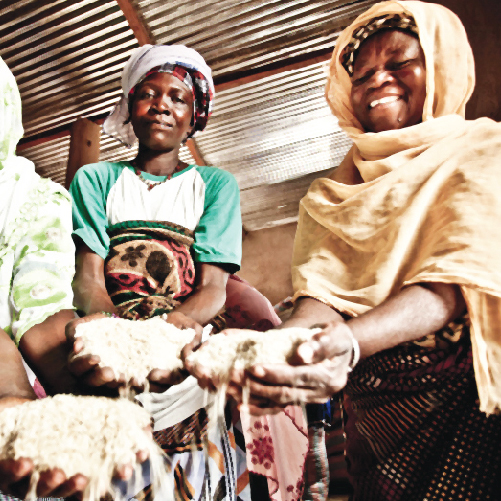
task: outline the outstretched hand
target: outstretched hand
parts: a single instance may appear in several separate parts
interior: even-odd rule
[[[83,340],[75,335],[77,327],[83,323],[107,317],[104,313],[96,313],[69,322],[66,327],[66,337],[73,347],[68,364],[70,370],[81,382],[90,387],[114,390],[128,384],[139,392],[144,390],[144,385],[134,380],[126,381],[124,374],[116,375],[111,367],[100,367],[101,358],[96,355],[90,355],[78,356],[84,346]],[[147,377],[149,381],[149,391],[154,392],[165,392],[170,386],[181,383],[189,374],[184,370],[175,370],[153,369]],[[165,321],[181,329],[193,329],[195,333],[195,339],[201,338],[203,327],[194,320],[179,312],[168,313]]]
[[[191,354],[204,346],[208,341],[202,342],[202,335],[197,333],[192,342],[187,344],[183,349],[181,353],[181,357],[186,371],[197,379],[199,386],[213,392],[217,390],[223,383],[219,375],[215,373],[208,367],[203,366],[198,363],[194,363],[191,357]],[[226,329],[217,334],[217,336],[228,335],[242,331],[239,329]]]
[[[41,472],[36,487],[36,496],[44,498],[64,498],[73,497],[81,500],[90,479],[80,473],[69,477],[58,467]],[[28,492],[34,467],[33,461],[29,458],[20,458],[16,459],[0,459],[0,493],[14,496],[20,499],[24,499]],[[8,397],[0,399],[0,412],[4,409],[32,401],[32,399]],[[114,472],[114,479],[125,480],[130,479],[134,470],[133,465],[123,465]],[[148,459],[149,455],[147,451],[137,451],[136,456],[137,463],[142,463]],[[151,428],[145,431],[151,432]]]
[[[278,412],[283,407],[300,403],[324,403],[334,394],[341,390],[346,384],[351,362],[353,346],[351,331],[347,323],[337,321],[321,325],[322,331],[298,347],[291,364],[259,364],[246,371],[241,370],[232,372],[228,393],[240,403],[244,402],[244,395],[247,391],[249,412],[259,415]]]
[[[89,481],[86,476],[79,474],[72,476],[68,478],[62,470],[57,468],[54,468],[40,473],[36,488],[36,493],[38,497],[49,498],[61,498],[74,497],[81,499]],[[15,460],[11,459],[0,460],[0,491],[5,494],[11,495],[23,499],[27,496],[34,464],[30,458],[20,458]],[[115,471],[114,478],[120,480],[129,480],[133,474],[134,468],[132,465],[124,465]],[[144,462],[148,457],[148,452],[141,451],[136,454],[137,461],[140,463]]]
[[[106,317],[105,313],[95,313],[84,317],[73,320],[66,325],[66,339],[72,344],[73,348],[70,354],[68,364],[69,370],[77,377],[79,381],[90,387],[106,387],[111,389],[115,389],[126,384],[124,375],[116,376],[110,367],[99,367],[101,361],[100,357],[96,355],[91,355],[77,356],[83,350],[84,344],[82,339],[76,336],[76,328],[81,324]]]
[[[150,385],[150,391],[160,393],[165,391],[171,386],[181,383],[190,374],[185,370],[174,370],[174,371],[159,369],[153,369],[148,376],[148,378]],[[200,344],[203,329],[201,325],[194,320],[180,312],[172,312],[167,315],[166,322],[171,324],[180,329],[193,329],[195,332],[194,340],[189,344],[190,346]]]
[[[32,460],[28,458],[20,458],[16,459],[0,459],[0,491],[5,494],[11,495],[19,498],[24,499],[29,489],[31,476],[34,466]],[[36,491],[38,497],[60,497],[81,496],[88,483],[88,479],[82,475],[76,475],[69,478],[59,469],[52,469],[41,473],[37,484]],[[20,405],[33,400],[25,398],[6,397],[0,399],[0,412],[6,408]]]

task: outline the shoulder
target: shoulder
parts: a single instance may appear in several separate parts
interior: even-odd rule
[[[238,185],[234,175],[229,172],[219,168],[211,166],[195,166],[196,171],[198,172],[206,184],[222,185],[226,185],[235,186],[238,190]]]
[[[75,175],[75,179],[82,176],[89,177],[107,177],[111,174],[116,172],[121,173],[128,164],[127,162],[112,162],[102,161],[97,163],[87,164],[78,169]]]
[[[89,184],[89,183],[94,186],[100,185],[99,186],[103,187],[108,185],[116,180],[128,165],[128,162],[109,162],[104,161],[85,165],[78,169],[71,184],[70,193],[76,185]]]

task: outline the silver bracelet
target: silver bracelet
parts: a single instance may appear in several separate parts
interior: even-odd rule
[[[350,328],[349,331],[352,343],[352,356],[351,360],[349,364],[349,370],[352,371],[353,369],[359,361],[360,359],[360,347],[358,342],[353,335],[353,334]]]

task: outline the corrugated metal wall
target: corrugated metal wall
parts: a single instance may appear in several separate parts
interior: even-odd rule
[[[40,173],[63,184],[69,147],[68,127],[79,116],[101,117],[110,110],[120,94],[120,73],[132,49],[138,44],[115,0],[24,0],[16,2],[0,0],[0,53],[15,75],[22,95],[25,136],[32,139],[50,136],[50,140],[22,150],[22,154],[35,162]],[[298,203],[314,173],[335,167],[349,147],[349,142],[330,113],[323,96],[325,63],[317,63],[298,70],[279,73],[261,80],[218,92],[213,116],[206,131],[197,136],[198,147],[207,162],[235,173],[242,190],[242,207],[246,226],[251,229],[282,223],[296,216]],[[134,3],[154,43],[183,43],[199,50],[212,68],[216,82],[223,83],[256,71],[266,70],[331,50],[342,27],[376,0],[347,1],[343,0],[243,0],[196,0],[188,1],[138,0]],[[113,160],[132,158],[135,154],[110,138],[102,137],[100,159]],[[194,162],[188,150],[183,148],[182,160]]]

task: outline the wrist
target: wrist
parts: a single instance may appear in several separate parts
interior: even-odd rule
[[[359,344],[352,331],[349,327],[346,333],[349,335],[352,346],[350,362],[348,364],[350,371],[354,368],[359,361],[360,359],[360,348]]]
[[[19,395],[15,396],[11,395],[0,395],[0,411],[6,408],[13,407],[27,402],[32,401],[37,399],[34,393],[33,394]]]

